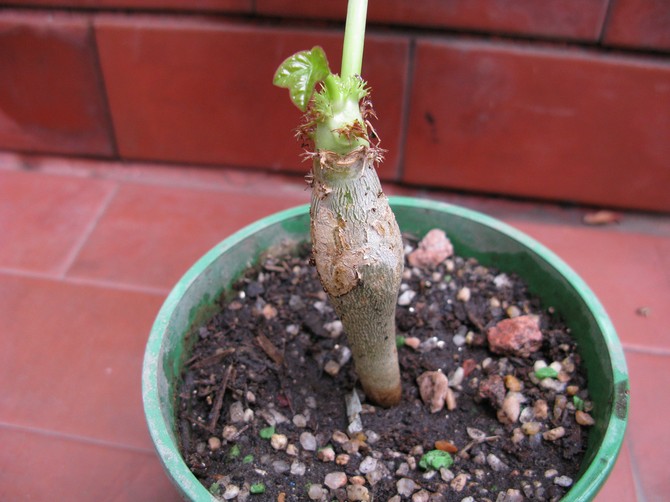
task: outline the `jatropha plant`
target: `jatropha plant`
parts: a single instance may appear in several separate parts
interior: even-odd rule
[[[297,134],[312,161],[312,168],[307,178],[312,190],[310,217],[313,258],[322,284],[344,326],[353,355],[357,373],[366,396],[372,401],[382,406],[393,406],[399,402],[402,394],[396,345],[395,312],[403,268],[403,246],[400,231],[376,172],[376,165],[383,160],[378,137],[369,119],[375,117],[367,84],[360,76],[362,63],[366,20],[367,0],[349,0],[345,31],[341,71],[339,75],[332,73],[323,49],[319,46],[292,55],[279,66],[274,77],[274,84],[289,89],[291,100],[305,114]]]

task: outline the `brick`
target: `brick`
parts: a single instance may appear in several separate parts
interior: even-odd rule
[[[98,9],[109,8],[135,10],[144,9],[186,11],[209,11],[232,12],[252,12],[252,0],[199,0],[195,3],[191,0],[12,0],[13,5],[50,7],[57,8],[85,8]]]
[[[600,35],[607,7],[607,0],[557,0],[550,2],[538,2],[534,0],[453,0],[446,2],[442,0],[386,0],[382,2],[370,2],[368,7],[370,23],[386,23],[395,25],[455,29],[489,32],[596,41]],[[316,2],[305,0],[286,2],[282,0],[256,0],[257,13],[293,17],[305,17],[343,20],[346,16],[346,2]]]
[[[670,157],[670,122],[666,111],[670,108],[670,65],[661,60],[605,56],[581,50],[559,50],[516,44],[424,39],[418,42],[411,98],[404,181],[418,184],[652,210],[670,210],[666,187],[670,185],[668,161]]]
[[[293,131],[300,121],[300,113],[290,102],[286,90],[272,87],[272,78],[276,67],[292,53],[319,44],[325,47],[334,69],[339,68],[342,34],[338,31],[290,31],[212,21],[188,21],[114,17],[104,16],[96,22],[97,38],[120,151],[124,158],[161,160],[278,169],[306,172],[309,167],[300,161],[301,150],[293,137]],[[380,174],[387,178],[395,178],[398,168],[398,148],[402,118],[402,99],[407,71],[408,42],[401,39],[378,35],[369,37],[363,73],[375,92],[373,97],[381,122],[378,130],[389,153]]]
[[[87,18],[81,16],[38,13],[19,13],[8,11],[0,13],[0,111],[0,148],[12,150],[45,152],[65,154],[109,156],[113,154],[113,144],[110,136],[104,95],[102,91],[91,30]]]
[[[670,3],[666,0],[612,0],[612,6],[605,32],[604,43],[609,45],[670,51]]]

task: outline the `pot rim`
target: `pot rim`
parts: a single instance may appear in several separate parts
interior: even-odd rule
[[[389,200],[393,209],[404,208],[422,209],[448,213],[470,220],[504,234],[541,257],[565,279],[579,295],[593,315],[602,335],[610,357],[610,364],[607,369],[618,388],[614,406],[619,411],[610,415],[608,424],[596,454],[589,465],[562,500],[566,501],[591,500],[604,483],[612,470],[623,442],[623,438],[627,423],[628,407],[628,373],[623,349],[610,319],[596,296],[575,271],[553,252],[528,235],[501,221],[477,211],[438,201],[399,196],[390,196]],[[263,229],[309,212],[309,203],[278,212],[258,220],[226,238],[201,257],[182,277],[170,292],[163,304],[152,327],[145,351],[142,374],[142,392],[145,415],[149,431],[160,460],[183,495],[193,500],[216,500],[193,475],[183,460],[163,417],[158,389],[160,385],[158,372],[164,331],[176,306],[189,288],[202,272],[206,269],[223,253]]]

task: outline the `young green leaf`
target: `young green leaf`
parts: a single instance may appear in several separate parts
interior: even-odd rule
[[[290,97],[293,103],[302,111],[306,111],[309,102],[314,92],[314,88],[316,84],[324,80],[327,76],[331,74],[325,52],[320,46],[316,46],[309,50],[301,51],[287,58],[279,67],[274,76],[273,82],[276,86],[289,89]]]

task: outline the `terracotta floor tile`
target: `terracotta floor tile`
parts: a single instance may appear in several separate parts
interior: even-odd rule
[[[174,187],[168,187],[128,184],[122,187],[79,256],[70,272],[72,276],[109,280],[155,287],[170,288],[196,260],[217,243],[237,230],[261,217],[308,201],[308,191],[293,196],[281,195],[281,187],[266,186],[264,190],[253,195],[230,192],[179,189]]]
[[[6,501],[31,501],[35,502],[70,501],[107,501],[122,502],[151,501],[174,502],[181,500],[176,490],[165,475],[157,458],[152,451],[142,452],[77,441],[41,433],[0,426],[0,463],[3,467],[0,473],[0,499]]]
[[[0,170],[0,256],[0,268],[18,269],[55,275],[62,274],[79,246],[113,191],[116,183],[106,181],[57,176],[50,176],[37,173]]]
[[[665,254],[670,247],[670,239],[654,236],[563,225],[545,225],[517,220],[514,225],[538,240],[557,254],[575,270],[596,294],[612,320],[622,343],[632,346],[670,350],[670,309],[670,284],[668,260]],[[637,312],[641,308],[649,308],[649,315],[645,317]]]
[[[633,477],[630,455],[627,446],[623,445],[616,463],[605,484],[595,498],[595,502],[632,502],[636,500],[635,483]]]
[[[153,320],[163,300],[162,296],[14,276],[0,274],[0,330],[4,345],[0,353],[0,423],[11,424],[91,438],[132,447],[150,449],[151,445],[144,418],[141,400],[141,368],[144,349]]]
[[[670,395],[667,390],[667,384],[670,380],[670,355],[653,355],[628,351],[626,355],[629,367],[631,386],[631,410],[627,435],[634,471],[639,480],[645,501],[666,501],[670,491],[670,476],[668,476],[668,465],[670,465],[670,436],[667,432],[667,424],[670,411]]]

